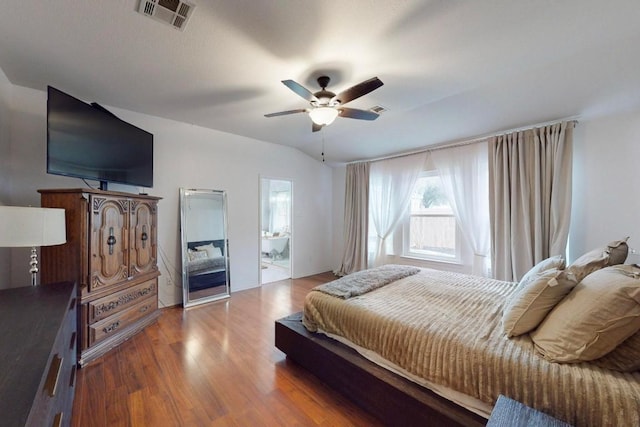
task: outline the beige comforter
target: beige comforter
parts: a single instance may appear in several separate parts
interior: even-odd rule
[[[423,269],[419,274],[402,279],[364,295],[344,300],[316,291],[310,292],[305,301],[303,322],[307,329],[340,336],[359,346],[372,351],[413,375],[471,396],[492,405],[500,393],[577,426],[640,426],[640,373],[627,374],[606,370],[590,364],[558,364],[547,362],[537,354],[528,335],[507,339],[500,324],[504,300],[515,288],[515,284],[454,273]]]

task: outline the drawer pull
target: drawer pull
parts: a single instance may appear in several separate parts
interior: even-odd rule
[[[77,369],[76,365],[74,364],[72,367],[70,375],[69,387],[72,388],[75,386],[76,371]]]
[[[104,328],[103,329],[104,333],[110,333],[116,330],[120,326],[120,322],[119,320]]]
[[[71,337],[69,348],[70,350],[74,350],[75,349],[76,339],[76,332],[73,332],[72,336]]]
[[[147,305],[144,306],[139,309],[140,314],[141,313],[142,313],[146,312],[149,308],[149,306]]]
[[[60,427],[64,424],[62,424],[63,418],[63,413],[61,412],[55,415],[52,425],[52,427]]]
[[[60,376],[63,359],[57,353],[53,358],[50,367],[45,384],[45,390],[50,397],[54,397],[56,392],[59,376]]]

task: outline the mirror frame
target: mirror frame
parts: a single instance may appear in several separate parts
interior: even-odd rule
[[[182,260],[182,271],[183,305],[186,308],[201,304],[228,298],[230,297],[229,253],[227,211],[227,196],[225,191],[219,190],[193,189],[180,188],[180,225]],[[189,226],[187,218],[187,203],[188,197],[193,195],[204,196],[209,196],[218,195],[222,196],[223,233],[224,247],[225,281],[225,288],[223,293],[197,298],[190,298],[188,263],[188,232]]]

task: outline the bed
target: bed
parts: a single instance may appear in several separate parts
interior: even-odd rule
[[[187,265],[187,269],[189,276],[189,290],[192,291],[218,286],[222,286],[226,284],[226,262],[224,254],[224,239],[218,240],[195,241],[187,243],[189,259]]]
[[[419,425],[484,425],[497,398],[501,394],[576,426],[620,425],[640,425],[640,372],[624,373],[602,368],[592,363],[552,363],[541,357],[528,334],[507,338],[500,323],[505,302],[516,289],[516,283],[421,268],[417,273],[369,291],[346,299],[318,290],[311,291],[305,301],[304,314],[279,320],[276,325],[276,346],[297,362],[377,416],[386,424]]]

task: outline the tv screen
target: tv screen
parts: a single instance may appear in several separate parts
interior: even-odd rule
[[[47,173],[100,181],[102,189],[106,189],[106,183],[111,182],[146,187],[153,187],[153,138],[152,134],[121,120],[97,104],[90,105],[49,85],[47,107]]]

